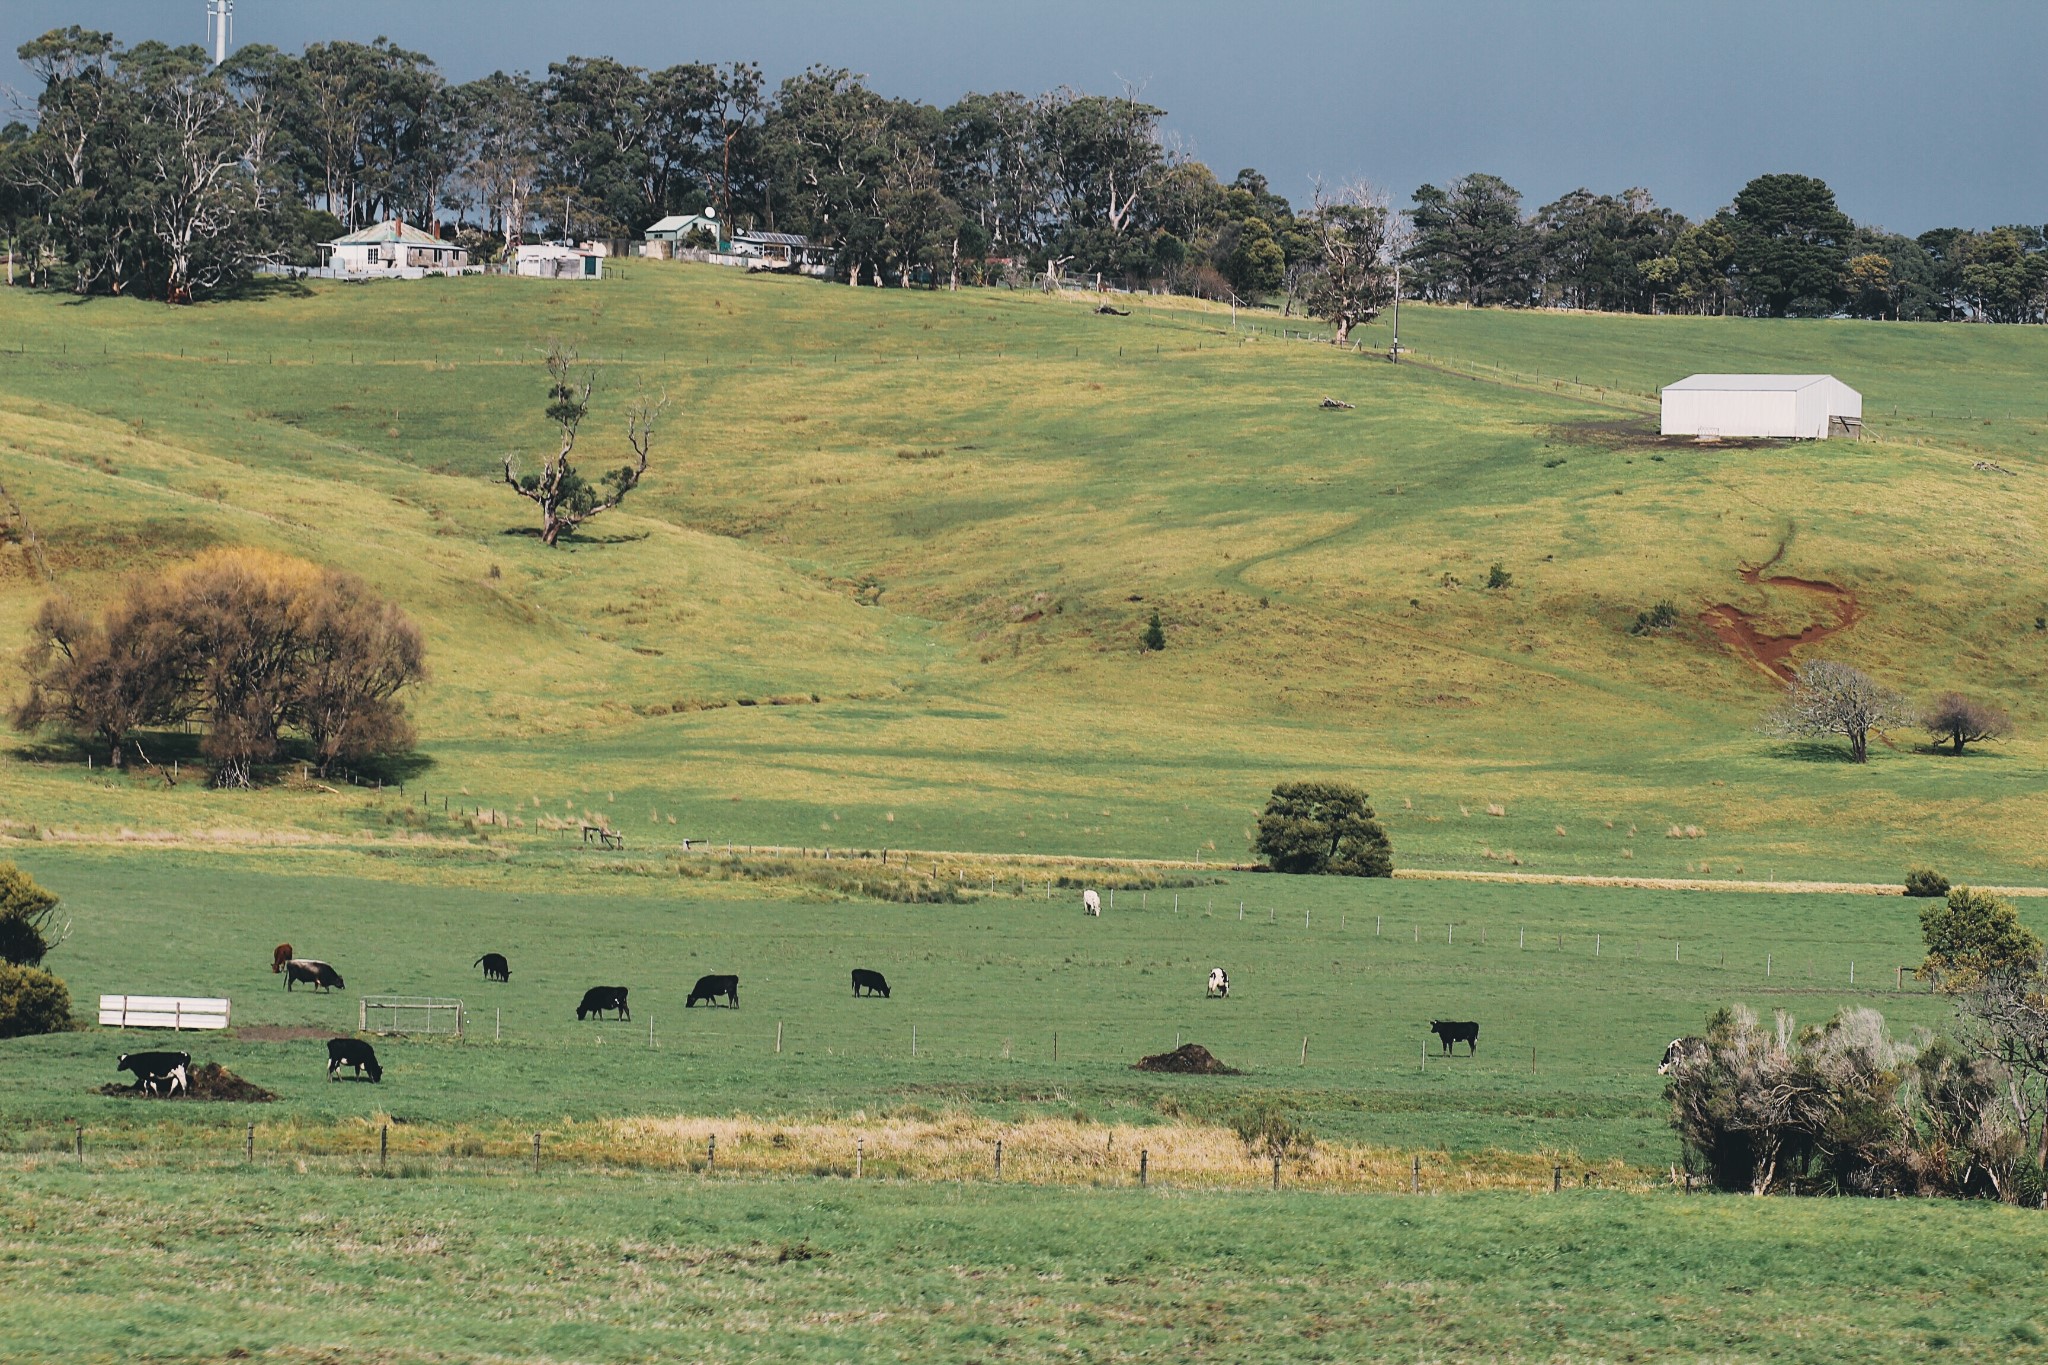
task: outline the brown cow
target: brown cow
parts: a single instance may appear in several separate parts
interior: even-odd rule
[[[274,974],[282,972],[286,963],[294,957],[294,950],[291,944],[283,943],[274,948],[272,970]]]

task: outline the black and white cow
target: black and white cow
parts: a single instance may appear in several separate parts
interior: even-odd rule
[[[141,1087],[144,1092],[156,1097],[171,1097],[189,1091],[188,1069],[182,1065],[172,1068],[167,1074],[147,1076],[141,1081]]]
[[[627,1002],[628,988],[621,986],[594,986],[586,991],[576,1011],[579,1022],[593,1014],[601,1019],[604,1011],[615,1010],[620,1020],[630,1020],[630,1012]]]
[[[1439,1037],[1442,1047],[1442,1052],[1447,1055],[1452,1053],[1454,1043],[1462,1041],[1468,1045],[1468,1055],[1476,1055],[1476,1043],[1479,1031],[1479,1023],[1466,1021],[1431,1021],[1429,1029]]]
[[[191,1063],[190,1053],[180,1051],[151,1051],[120,1055],[116,1070],[130,1072],[135,1076],[134,1089],[140,1092],[149,1089],[151,1081],[171,1077],[174,1073],[188,1076]]]
[[[701,1000],[709,1004],[722,995],[726,998],[729,1006],[737,1009],[738,1001],[737,997],[739,977],[735,974],[700,976],[686,1000],[686,1008],[692,1007]]]
[[[878,994],[884,998],[890,998],[890,988],[882,973],[867,969],[855,968],[851,974],[853,994],[858,997],[865,990],[868,995]]]
[[[1208,978],[1207,993],[1210,998],[1228,998],[1230,991],[1230,984],[1227,972],[1223,968],[1217,967],[1211,970]]]
[[[1672,1040],[1668,1045],[1658,1068],[1659,1075],[1669,1075],[1684,1062],[1706,1056],[1709,1050],[1705,1039],[1695,1036],[1688,1036]]]
[[[335,1038],[328,1041],[327,1075],[331,1080],[343,1066],[352,1066],[358,1079],[366,1074],[372,1083],[381,1082],[382,1069],[371,1044],[357,1039]]]
[[[299,982],[311,984],[324,993],[332,989],[344,988],[345,983],[339,972],[330,964],[319,960],[294,958],[287,961],[283,967],[288,992]]]
[[[473,963],[473,968],[481,966],[485,980],[495,980],[509,983],[509,965],[507,959],[499,953],[487,952]]]

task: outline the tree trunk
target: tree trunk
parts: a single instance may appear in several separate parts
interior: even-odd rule
[[[1352,319],[1348,317],[1338,317],[1337,322],[1337,329],[1334,343],[1340,347],[1348,344],[1349,334],[1353,325]]]
[[[1850,741],[1852,762],[1859,763],[1867,763],[1867,730],[1860,728],[1853,728],[1847,733]]]

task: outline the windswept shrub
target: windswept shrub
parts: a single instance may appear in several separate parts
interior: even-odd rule
[[[1252,847],[1274,871],[1285,873],[1391,877],[1391,844],[1361,789],[1342,782],[1299,782],[1277,784],[1258,822]]]
[[[51,946],[46,933],[59,903],[59,898],[39,885],[13,862],[0,862],[0,962],[23,967],[38,967]]]
[[[64,982],[54,975],[38,968],[0,963],[0,1038],[24,1037],[67,1030],[71,1024],[69,993]]]
[[[1904,880],[1904,894],[1909,897],[1946,897],[1951,885],[1947,878],[1934,869],[1923,867],[1910,868]]]

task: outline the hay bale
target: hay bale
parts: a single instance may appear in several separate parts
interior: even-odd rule
[[[1238,1070],[1227,1066],[1199,1044],[1187,1043],[1173,1051],[1145,1057],[1133,1065],[1133,1069],[1150,1072],[1177,1074],[1226,1075],[1241,1074]]]

